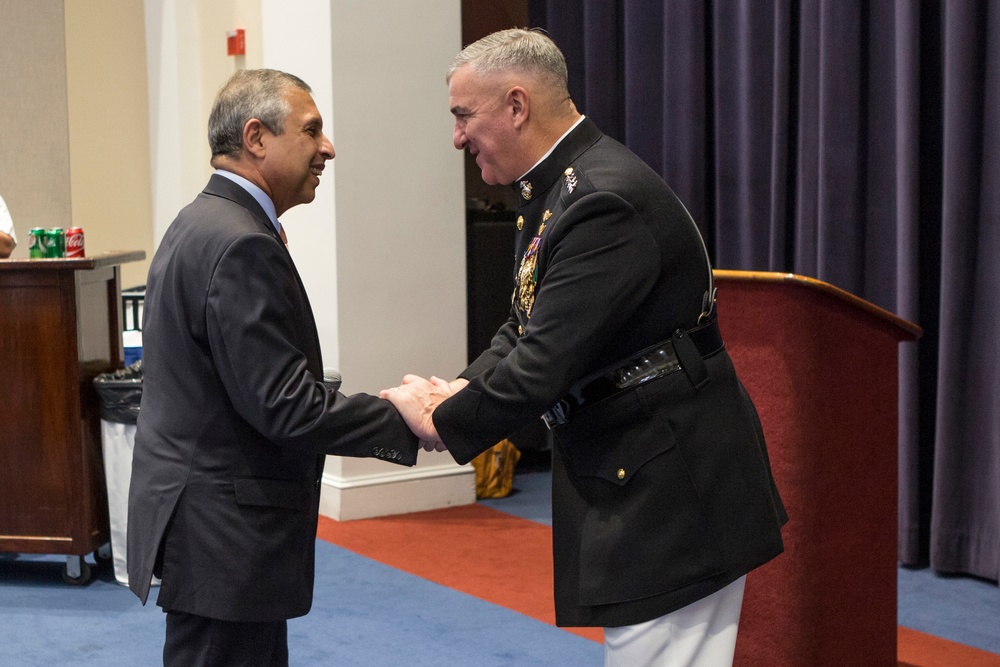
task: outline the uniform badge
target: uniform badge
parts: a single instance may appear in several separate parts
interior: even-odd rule
[[[524,200],[530,200],[532,197],[532,185],[528,180],[523,180],[519,182],[520,190],[521,195]]]
[[[572,167],[570,167],[565,170],[566,181],[566,185],[567,193],[571,194],[577,186],[577,177]]]
[[[523,216],[519,215],[517,219],[516,224],[517,228],[519,231],[523,229],[524,220]]]

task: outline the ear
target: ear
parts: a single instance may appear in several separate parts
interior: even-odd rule
[[[529,94],[525,88],[516,85],[507,92],[507,101],[513,120],[515,129],[520,129],[527,121],[529,117],[530,105],[530,98]]]
[[[258,158],[263,157],[265,152],[264,142],[263,140],[266,129],[260,119],[252,118],[244,125],[243,132],[243,140],[244,150],[248,153]]]

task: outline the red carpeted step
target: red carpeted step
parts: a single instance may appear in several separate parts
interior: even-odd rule
[[[899,667],[1000,667],[1000,655],[994,654],[901,626],[898,629],[898,653]]]

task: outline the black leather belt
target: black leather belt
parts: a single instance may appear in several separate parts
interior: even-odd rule
[[[671,338],[641,351],[624,362],[586,378],[572,387],[566,395],[541,417],[550,429],[567,421],[569,415],[587,405],[609,397],[620,392],[680,370],[685,370],[696,387],[700,387],[708,378],[701,360],[715,354],[724,347],[717,324],[715,317],[689,331],[677,330]]]

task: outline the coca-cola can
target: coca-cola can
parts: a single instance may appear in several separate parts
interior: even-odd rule
[[[79,258],[85,257],[84,232],[82,228],[78,227],[73,227],[66,231],[66,246],[65,257],[70,258],[76,257]]]

